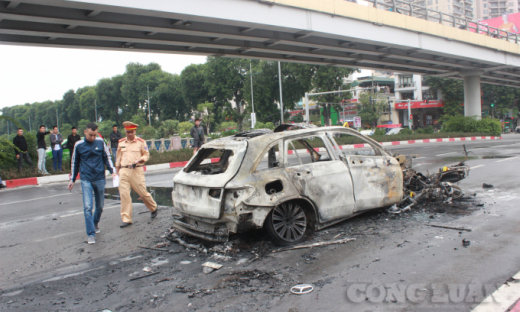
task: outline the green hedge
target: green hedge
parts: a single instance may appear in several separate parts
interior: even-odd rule
[[[500,122],[496,119],[488,118],[483,118],[478,120],[474,117],[466,117],[458,115],[456,116],[452,116],[444,115],[439,121],[443,123],[442,130],[444,132],[475,132],[482,133],[486,135],[496,136],[500,136],[502,132],[502,126]]]

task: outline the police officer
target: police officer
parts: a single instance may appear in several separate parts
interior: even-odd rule
[[[126,121],[122,124],[125,128],[126,138],[120,139],[117,151],[116,167],[116,171],[119,175],[120,179],[119,190],[121,201],[121,215],[123,223],[120,227],[123,228],[132,224],[132,202],[130,193],[132,188],[140,196],[144,203],[151,212],[151,218],[154,219],[157,215],[157,204],[146,189],[144,171],[142,167],[149,158],[149,152],[146,143],[143,139],[136,137],[136,130],[139,125]]]

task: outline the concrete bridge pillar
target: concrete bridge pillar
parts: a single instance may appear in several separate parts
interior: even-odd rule
[[[474,70],[472,71],[463,71],[459,72],[464,80],[464,116],[477,116],[477,119],[480,119],[482,114],[481,111],[481,98],[480,77],[483,73],[483,71]]]

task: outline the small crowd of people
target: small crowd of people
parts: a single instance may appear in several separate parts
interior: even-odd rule
[[[125,120],[124,124],[126,137],[122,137],[117,125],[113,125],[113,131],[110,135],[110,151],[104,140],[98,133],[98,126],[94,123],[88,123],[83,131],[84,135],[83,140],[77,133],[77,128],[73,127],[72,132],[68,137],[66,148],[70,150],[71,160],[71,173],[68,188],[71,192],[79,175],[81,183],[87,239],[87,244],[95,244],[95,236],[101,231],[99,225],[103,211],[106,180],[105,170],[109,171],[113,178],[114,187],[118,187],[121,201],[121,216],[122,220],[121,229],[132,225],[132,204],[131,193],[132,189],[138,194],[151,213],[151,219],[155,218],[158,212],[156,202],[146,188],[143,166],[149,158],[149,150],[145,141],[136,136],[137,124]],[[45,167],[46,148],[45,135],[51,135],[50,139],[53,158],[53,170],[62,172],[63,145],[64,141],[56,126],[48,132],[46,126],[41,125],[37,134],[38,171],[43,174],[49,174]],[[19,128],[13,142],[15,149],[19,172],[21,172],[24,159],[33,170],[33,164],[29,156],[27,142],[23,134],[23,129]],[[5,187],[0,178],[0,189]],[[94,215],[92,212],[95,206]]]

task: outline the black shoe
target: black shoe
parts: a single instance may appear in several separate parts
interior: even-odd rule
[[[0,189],[6,188],[6,186],[4,184],[0,183]]]
[[[156,218],[158,212],[158,208],[157,207],[155,211],[151,212],[151,217],[152,219]]]
[[[132,223],[128,223],[124,222],[120,225],[120,228],[122,228],[132,225]]]

